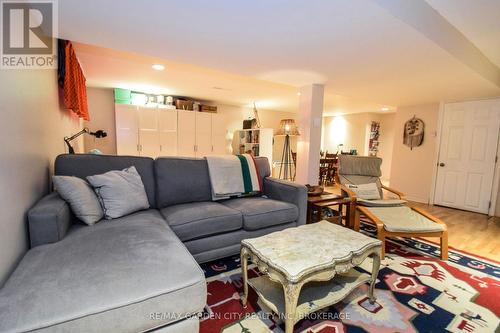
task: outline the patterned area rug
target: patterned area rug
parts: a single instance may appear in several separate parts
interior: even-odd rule
[[[451,249],[448,262],[439,260],[439,248],[433,244],[413,239],[388,241],[386,258],[382,261],[375,292],[377,300],[372,306],[367,300],[367,285],[363,285],[355,290],[343,301],[332,306],[314,313],[296,324],[294,332],[313,333],[370,332],[496,332],[500,331],[500,264],[482,258]],[[208,284],[208,297],[204,315],[201,320],[200,333],[249,333],[284,332],[283,322],[267,310],[250,287],[249,304],[245,310],[241,305],[240,300],[242,285],[239,256],[235,256],[202,265]],[[371,259],[369,258],[359,267],[360,271],[371,272]],[[362,225],[363,232],[372,236],[375,231],[370,225]],[[259,274],[256,268],[252,268],[249,274],[250,278]]]

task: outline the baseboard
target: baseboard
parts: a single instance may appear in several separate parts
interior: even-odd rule
[[[414,196],[416,195],[407,194],[406,197],[407,200],[416,202],[425,204],[429,204],[429,199],[428,197]]]

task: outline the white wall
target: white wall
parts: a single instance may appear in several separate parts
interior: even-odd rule
[[[424,203],[429,203],[434,167],[434,159],[437,146],[437,141],[436,137],[438,122],[439,104],[431,104],[429,105],[410,106],[398,108],[394,122],[395,128],[396,127],[391,169],[390,186],[407,194],[408,199]],[[404,123],[415,115],[418,118],[422,119],[425,124],[425,134],[423,144],[410,150],[410,148],[403,144]]]
[[[359,155],[366,155],[367,153],[366,149],[368,140],[367,136],[371,120],[371,113],[356,113],[323,118],[323,139],[322,150],[326,150],[331,153],[337,152],[339,144],[343,144],[342,151],[348,151],[352,149],[356,149]]]
[[[497,191],[494,214],[494,216],[500,217],[500,186],[499,184]],[[493,187],[498,182],[500,182],[500,163],[497,163],[496,166],[495,170],[495,174],[493,182]],[[497,155],[500,159],[500,137],[499,135],[497,146]],[[495,200],[493,195],[491,200]],[[494,187],[493,190],[491,191],[494,191]]]
[[[79,131],[81,127],[79,119],[69,112],[60,110],[56,74],[54,70],[0,70],[0,153],[1,157],[0,168],[0,183],[2,187],[0,191],[0,287],[28,247],[26,214],[28,209],[49,190],[49,177],[55,156],[65,152],[63,137]],[[75,142],[74,146],[76,151],[80,150],[82,143]]]
[[[105,154],[115,155],[117,151],[116,144],[115,111],[114,113],[114,93],[113,89],[99,88],[93,88],[87,87],[88,104],[91,121],[83,123],[92,131],[101,130],[107,131],[108,137],[98,139],[93,136],[85,135],[84,142],[86,152],[92,149],[98,149]]]
[[[382,174],[382,181],[386,184],[390,184],[391,166],[392,166],[394,142],[397,140],[396,135],[397,130],[395,126],[396,113],[389,113],[387,114],[378,114],[378,118],[373,120],[379,121],[380,123],[379,151],[377,156],[381,157],[383,161],[381,166]]]
[[[342,150],[347,151],[352,149],[356,149],[359,155],[368,155],[368,150],[369,133],[372,120],[380,122],[379,154],[377,155],[383,159],[382,168],[382,178],[385,182],[389,182],[391,168],[395,130],[394,125],[395,113],[389,113],[385,114],[377,113],[357,113],[355,114],[348,114],[340,116],[328,117],[323,117],[323,132],[322,149],[332,153],[337,152],[337,144],[343,144]]]

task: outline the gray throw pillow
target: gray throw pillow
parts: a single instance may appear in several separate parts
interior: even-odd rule
[[[104,214],[100,203],[96,194],[91,186],[84,180],[77,177],[69,176],[54,176],[52,178],[55,189],[59,194],[70,206],[76,217],[88,225],[92,225],[102,219]]]
[[[141,177],[134,166],[128,168],[120,171],[111,171],[100,175],[88,176],[87,179],[94,188],[104,210],[104,215],[106,219],[118,218],[140,210],[150,208],[149,203]]]

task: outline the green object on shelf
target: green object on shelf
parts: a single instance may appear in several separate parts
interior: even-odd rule
[[[116,88],[114,89],[114,93],[115,103],[118,104],[131,104],[131,91],[126,89]]]

